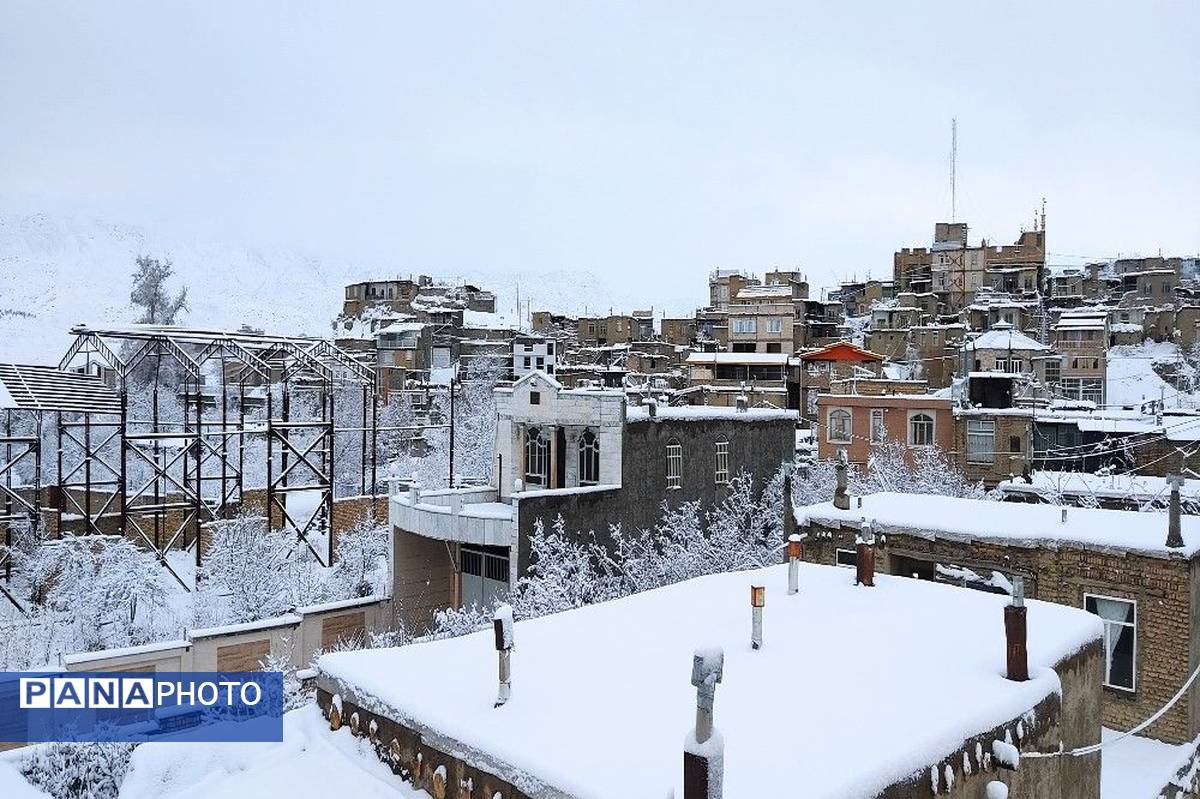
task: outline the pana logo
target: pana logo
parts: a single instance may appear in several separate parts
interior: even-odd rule
[[[24,709],[149,709],[173,705],[230,706],[252,707],[258,705],[263,696],[262,687],[255,681],[220,680],[208,681],[175,681],[138,677],[108,677],[73,676],[69,677],[21,677],[19,681],[19,708]]]

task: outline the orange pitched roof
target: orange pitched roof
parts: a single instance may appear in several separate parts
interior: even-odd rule
[[[838,361],[861,362],[883,362],[883,357],[849,342],[839,341],[818,350],[802,354],[798,357],[806,361]]]

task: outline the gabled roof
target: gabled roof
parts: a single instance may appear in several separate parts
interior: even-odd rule
[[[884,357],[849,342],[839,341],[817,350],[799,354],[802,361],[839,361],[862,362],[882,362]]]

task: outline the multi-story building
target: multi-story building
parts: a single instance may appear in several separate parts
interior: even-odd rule
[[[512,379],[520,379],[533,372],[540,371],[552,376],[556,373],[558,352],[556,341],[543,336],[523,335],[515,336],[512,343]]]
[[[931,388],[938,389],[949,387],[955,374],[962,370],[959,349],[966,335],[966,328],[961,324],[926,324],[913,327],[908,330],[911,357],[907,352],[905,358],[909,363],[911,373],[916,377],[926,380]]]
[[[799,399],[797,387],[789,378],[790,355],[785,353],[713,352],[691,352],[685,363],[687,371],[687,387],[678,393],[692,405],[736,406],[739,396],[746,396],[749,405],[796,409]]]
[[[1035,295],[1042,285],[1045,262],[1045,237],[1044,225],[1037,230],[1022,232],[1014,245],[990,246],[986,240],[973,247],[968,244],[968,224],[961,222],[938,222],[935,227],[932,245],[929,249],[901,249],[894,254],[894,282],[896,291],[920,293],[931,291],[937,294],[948,310],[956,312],[972,302],[977,292],[986,287],[1015,294]]]
[[[741,270],[727,270],[717,269],[709,274],[709,308],[718,311],[724,311],[744,287],[761,283],[757,278]]]
[[[868,351],[849,342],[840,341],[815,350],[798,353],[792,364],[793,380],[799,393],[799,407],[802,419],[812,423],[818,421],[818,395],[831,391],[831,381],[863,377],[880,377],[882,370],[883,358],[876,353]]]
[[[793,335],[794,311],[790,286],[782,284],[770,285],[754,285],[743,287],[738,293],[736,299],[727,306],[727,347],[733,352],[791,353],[795,349]]]
[[[376,353],[376,368],[381,398],[385,401],[391,392],[403,390],[408,380],[423,380],[428,378],[432,345],[432,327],[418,322],[399,322],[390,325],[377,334],[375,341]]]
[[[411,312],[411,301],[418,295],[419,285],[410,278],[378,281],[365,281],[346,286],[343,310],[343,315],[347,317],[360,316],[365,309],[375,306],[383,306],[397,312]]]
[[[664,341],[675,346],[684,347],[690,346],[695,342],[697,335],[697,321],[695,316],[689,317],[678,317],[662,318],[661,323],[661,336]]]
[[[1046,382],[1060,397],[1104,404],[1106,395],[1106,361],[1108,342],[1108,313],[1106,309],[1093,310],[1079,309],[1064,311],[1054,329],[1054,346],[1061,356],[1059,377],[1056,389],[1053,375],[1046,374]]]
[[[538,524],[551,525],[561,516],[569,535],[594,536],[603,545],[608,545],[610,525],[619,524],[632,531],[656,524],[665,501],[672,507],[695,500],[707,507],[723,498],[732,477],[745,470],[759,482],[772,478],[794,451],[795,414],[787,411],[754,409],[627,407],[624,391],[565,389],[557,380],[535,371],[508,387],[497,388],[496,457],[490,486],[429,492],[409,486],[390,498],[390,519],[393,530],[394,597],[409,629],[424,629],[437,609],[487,602],[503,594],[530,567],[530,537]]]
[[[628,344],[635,340],[638,323],[633,315],[611,314],[607,316],[589,316],[579,317],[576,321],[576,339],[580,347],[593,347],[617,344]]]

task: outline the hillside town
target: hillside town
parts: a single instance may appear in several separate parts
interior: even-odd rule
[[[877,2],[336,3],[0,2],[0,650],[0,799],[1200,799],[1200,85],[1200,3]]]
[[[1200,377],[1200,257],[1123,258],[1066,268],[1047,263],[1045,210],[1007,246],[971,241],[966,223],[938,223],[927,247],[897,247],[890,278],[811,287],[803,270],[701,270],[710,302],[687,317],[640,309],[583,317],[517,303],[506,311],[488,287],[423,274],[347,284],[327,336],[282,336],[248,324],[226,332],[181,323],[187,292],[173,289],[171,264],[139,257],[130,299],[143,313],[135,324],[76,327],[60,363],[0,363],[3,625],[6,670],[280,672],[293,736],[350,736],[340,756],[391,774],[393,794],[467,797],[768,795],[794,772],[819,796],[1114,796],[1135,782],[1144,796],[1191,796],[1200,781],[1200,703],[1194,606],[1200,553]],[[71,795],[42,771],[82,763],[104,775],[100,795],[172,766],[157,731],[139,745],[6,743],[2,759],[52,796]],[[803,691],[784,712],[845,718],[810,740],[751,732],[780,704],[768,685],[822,682],[835,676],[873,685],[865,704],[824,708]],[[635,783],[577,754],[544,735],[591,716],[584,752],[632,744]],[[823,769],[854,748],[865,713],[899,746],[868,769]],[[578,681],[637,685],[603,708],[578,699]],[[587,649],[619,629],[627,640],[616,661],[589,672]],[[932,638],[903,668],[876,669],[908,641]],[[656,724],[625,731],[624,718],[651,705]],[[695,700],[696,725],[680,749],[677,731]]]

